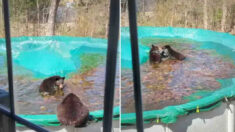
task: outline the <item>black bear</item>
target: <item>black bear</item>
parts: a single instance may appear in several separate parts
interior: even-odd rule
[[[56,95],[59,91],[60,93],[60,94],[64,94],[62,93],[61,92],[63,91],[64,85],[64,81],[65,77],[56,76],[52,76],[52,77],[47,78],[44,80],[43,81],[40,86],[39,91],[42,96],[52,95]]]
[[[84,105],[83,104],[81,101],[75,94],[71,93],[69,94],[68,94],[58,106],[57,109],[57,115],[58,119],[62,125],[69,125],[77,127],[85,126],[88,120],[89,112],[88,108]]]
[[[160,50],[158,46],[152,45],[152,46],[149,53],[150,63],[152,64],[156,63],[160,63],[161,61],[161,54]]]
[[[162,58],[166,58],[173,57],[178,60],[184,60],[186,57],[182,54],[172,49],[169,45],[165,45],[165,47],[164,45],[162,49],[161,56]]]

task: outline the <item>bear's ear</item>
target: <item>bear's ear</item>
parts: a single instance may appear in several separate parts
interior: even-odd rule
[[[56,77],[55,80],[57,81],[61,78],[58,77]]]
[[[155,47],[152,43],[152,48],[154,48]]]
[[[172,48],[168,45],[163,46],[166,48]]]
[[[61,79],[65,80],[65,77],[61,77]]]

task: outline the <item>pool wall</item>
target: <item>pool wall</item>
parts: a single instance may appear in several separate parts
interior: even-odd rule
[[[219,107],[213,110],[205,112],[191,114],[186,116],[179,117],[178,121],[176,123],[172,124],[163,124],[154,122],[147,124],[144,125],[144,131],[147,132],[206,132],[234,132],[234,125],[235,127],[234,120],[235,115],[234,113],[234,109],[235,101],[233,101],[229,103],[231,104],[225,103],[221,103],[223,104]],[[132,126],[125,126],[121,128],[123,132],[134,132],[137,130]]]

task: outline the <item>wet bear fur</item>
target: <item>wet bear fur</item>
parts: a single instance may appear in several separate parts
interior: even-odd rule
[[[182,54],[178,52],[173,49],[168,45],[166,45],[162,48],[163,50],[163,52],[167,52],[169,53],[169,56],[174,58],[178,60],[182,60],[181,61],[185,59],[186,57]],[[164,53],[161,54],[163,55]]]
[[[51,95],[55,95],[56,93],[57,92],[61,90],[63,90],[64,86],[64,81],[65,77],[56,76],[52,76],[52,77],[47,78],[44,80],[42,82],[39,88],[39,92],[40,92],[42,96]]]
[[[67,125],[77,127],[82,127],[86,126],[88,120],[89,112],[88,108],[87,108],[75,94],[71,93],[69,94],[68,94],[58,106],[57,109],[57,115],[58,119],[62,125]]]
[[[161,61],[161,56],[160,51],[158,46],[152,45],[152,46],[149,53],[150,64],[160,63]]]

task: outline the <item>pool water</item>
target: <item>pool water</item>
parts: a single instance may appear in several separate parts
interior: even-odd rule
[[[143,104],[143,111],[161,109],[167,106],[172,105],[177,105],[185,103],[202,98],[205,96],[207,96],[214,91],[222,88],[219,79],[235,78],[235,53],[232,49],[227,47],[220,44],[209,42],[199,42],[185,39],[175,38],[145,38],[140,40],[141,44],[149,47],[153,44],[160,46],[169,45],[176,50],[180,52],[186,56],[186,60],[182,61],[174,60],[167,60],[159,64],[153,66],[149,64],[148,60],[141,65],[142,94]],[[121,77],[122,85],[121,83],[122,105],[122,113],[128,113],[135,112],[133,92],[132,72],[131,69],[125,69],[123,68],[121,72]]]

